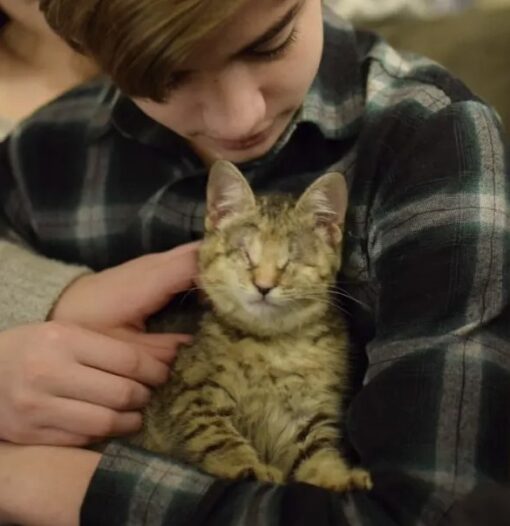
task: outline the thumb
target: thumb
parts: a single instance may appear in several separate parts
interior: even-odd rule
[[[150,289],[160,308],[165,305],[177,294],[192,288],[198,279],[198,249],[201,242],[195,242],[179,246],[166,252],[151,255],[152,260],[148,264],[145,270],[144,275],[149,282],[146,284]]]

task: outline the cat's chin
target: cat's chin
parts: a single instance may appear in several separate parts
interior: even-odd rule
[[[230,322],[235,324],[237,328],[249,334],[254,334],[260,336],[272,336],[291,332],[310,323],[322,315],[324,311],[324,305],[320,304],[309,304],[298,311],[291,309],[285,304],[278,304],[267,300],[241,304],[234,312],[231,311],[228,317]]]
[[[270,301],[264,300],[255,300],[257,301],[247,302],[243,305],[244,310],[246,311],[247,315],[253,315],[263,317],[273,316],[284,313],[284,309],[280,306]]]

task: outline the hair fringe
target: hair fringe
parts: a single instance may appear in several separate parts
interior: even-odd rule
[[[160,102],[164,101],[168,88],[168,82],[172,74],[201,40],[215,30],[239,9],[246,0],[79,0],[40,0],[40,7],[52,28],[76,50],[91,57],[105,73],[109,75],[127,96],[147,98]]]

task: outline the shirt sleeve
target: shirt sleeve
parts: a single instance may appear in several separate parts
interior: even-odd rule
[[[62,292],[69,284],[80,276],[90,271],[87,267],[68,264],[47,258],[36,253],[32,245],[28,219],[23,210],[19,196],[19,187],[15,181],[9,158],[8,149],[9,141],[0,143],[0,330],[31,322],[44,321]]]
[[[370,280],[377,293],[374,336],[367,346],[368,366],[363,386],[351,403],[347,424],[349,439],[374,478],[374,490],[337,495],[303,484],[272,486],[252,481],[222,482],[172,461],[118,444],[108,447],[91,484],[82,507],[82,524],[95,526],[120,524],[257,526],[300,525],[327,526],[386,526],[454,524],[460,512],[457,505],[471,493],[497,487],[508,480],[510,429],[510,376],[508,283],[510,248],[508,211],[508,157],[499,123],[490,110],[477,102],[454,103],[422,120],[389,118],[386,131],[375,139],[371,155],[374,168],[367,218]],[[486,499],[471,502],[483,516]]]
[[[382,132],[371,194],[373,201],[367,218],[369,263],[372,282],[378,294],[375,309],[375,335],[367,347],[368,366],[364,386],[351,405],[349,427],[352,439],[364,462],[377,474],[374,495],[398,524],[438,524],[457,500],[490,484],[500,484],[508,481],[510,412],[508,406],[510,390],[508,269],[510,256],[509,219],[509,155],[500,123],[494,113],[480,102],[455,102],[423,119],[416,109],[397,109],[378,131]]]

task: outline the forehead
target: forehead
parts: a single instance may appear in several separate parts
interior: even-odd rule
[[[200,42],[195,48],[183,64],[183,69],[201,69],[205,67],[213,67],[223,61],[229,56],[251,43],[261,36],[295,6],[299,5],[307,0],[246,0],[236,13]]]

